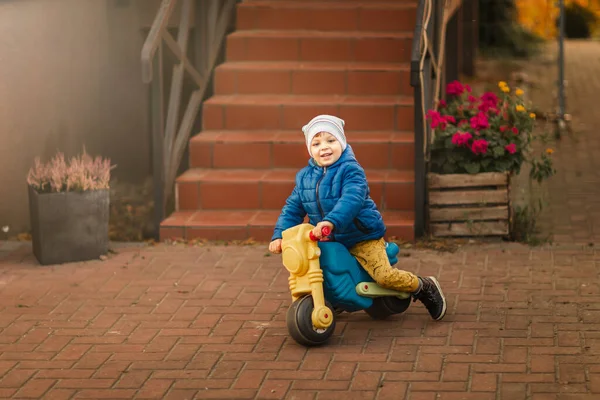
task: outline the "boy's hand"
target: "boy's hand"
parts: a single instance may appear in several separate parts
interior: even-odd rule
[[[312,232],[315,237],[320,239],[323,236],[321,231],[323,227],[328,226],[333,232],[334,226],[331,222],[327,221],[323,221],[321,222],[320,222],[314,227]]]
[[[282,249],[282,239],[274,239],[269,245],[269,251],[275,254],[277,254],[281,253]]]

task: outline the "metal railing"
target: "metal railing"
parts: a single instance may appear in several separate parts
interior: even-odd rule
[[[465,35],[465,28],[476,23],[476,5],[478,0],[419,0],[417,8],[417,19],[415,27],[411,53],[411,66],[410,75],[411,85],[414,89],[415,175],[415,237],[420,237],[425,233],[427,192],[427,175],[430,146],[433,139],[432,132],[426,120],[428,110],[436,109],[438,101],[444,96],[442,89],[445,82],[458,78],[459,73],[473,74],[473,63],[477,37],[473,31]]]
[[[237,0],[182,0],[176,40],[168,30],[170,19],[177,5],[177,0],[162,0],[141,52],[142,78],[144,83],[150,84],[150,113],[152,132],[152,147],[154,194],[155,227],[157,236],[160,224],[164,217],[166,204],[173,194],[176,176],[205,94],[210,76],[213,70],[230,21],[234,13]],[[173,67],[167,113],[165,118],[164,58],[163,53],[165,44],[175,57],[176,61]],[[201,52],[199,40],[195,42],[195,54],[202,53],[203,61],[196,57],[196,64],[187,57],[191,26],[195,18],[196,38],[201,37],[204,47]],[[180,118],[185,71],[189,75],[195,88],[191,94],[182,117]]]
[[[177,5],[177,0],[162,0],[160,6],[141,52],[143,82],[150,85],[150,114],[151,118],[155,221],[156,234],[165,215],[165,205],[173,193],[176,175],[208,85],[208,79],[214,69],[218,54],[224,40],[229,22],[233,15],[238,0],[181,0],[181,16],[179,20],[177,41],[168,30],[170,18]],[[427,110],[435,108],[440,95],[440,89],[448,71],[442,71],[443,62],[446,58],[444,41],[449,20],[460,10],[463,3],[478,0],[418,0],[417,18],[411,56],[411,84],[414,88],[415,108],[415,235],[423,235],[425,227],[426,177],[429,144],[432,139],[426,120]],[[201,33],[204,40],[204,61],[193,63],[187,55],[191,19],[200,14],[205,16],[203,27],[197,19],[196,29],[204,29]],[[163,51],[165,43],[177,60],[173,68],[167,114],[165,119],[165,100]],[[184,72],[189,74],[196,88],[191,94],[180,122],[180,113]]]

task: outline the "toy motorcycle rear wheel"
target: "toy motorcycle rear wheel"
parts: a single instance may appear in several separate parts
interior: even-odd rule
[[[335,329],[336,322],[334,313],[332,322],[330,326],[324,329],[319,329],[313,326],[312,319],[312,312],[314,308],[313,299],[311,295],[307,295],[293,302],[286,314],[286,322],[288,331],[294,340],[298,343],[305,346],[316,346],[324,344],[331,336]],[[332,310],[334,310],[330,303],[326,301],[326,305]]]
[[[403,299],[396,297],[381,297],[373,299],[373,305],[364,311],[372,318],[375,319],[382,320],[386,319],[392,315],[400,314],[406,311],[410,307],[411,298]]]

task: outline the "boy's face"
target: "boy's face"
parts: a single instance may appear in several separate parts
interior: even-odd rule
[[[329,166],[336,162],[340,157],[342,153],[342,147],[340,142],[332,135],[326,132],[320,132],[312,138],[311,147],[311,153],[313,158],[317,163],[319,165],[323,167]]]

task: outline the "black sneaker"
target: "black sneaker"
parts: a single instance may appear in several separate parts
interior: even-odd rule
[[[435,277],[426,277],[424,278],[420,278],[422,285],[421,290],[415,294],[413,294],[414,301],[418,300],[422,302],[433,319],[437,321],[441,320],[445,315],[447,307],[446,301],[438,281]]]

